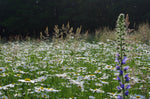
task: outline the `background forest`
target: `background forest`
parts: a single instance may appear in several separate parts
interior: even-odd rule
[[[89,33],[94,33],[95,29],[98,29],[104,27],[110,27],[108,28],[112,29],[115,27],[117,16],[121,13],[129,14],[130,18],[130,23],[131,23],[129,27],[136,29],[137,28],[139,24],[147,22],[150,23],[150,5],[149,7],[150,1],[148,0],[0,0],[0,33],[2,37],[4,36],[8,37],[8,36],[21,34],[22,35],[26,35],[30,36],[35,37],[39,36],[40,32],[45,30],[46,26],[50,27],[49,28],[49,31],[52,32],[55,24],[56,25],[60,26],[63,24],[67,24],[67,22],[70,22],[70,25],[76,28],[77,27],[81,25],[82,25],[82,30],[88,30],[91,32]]]

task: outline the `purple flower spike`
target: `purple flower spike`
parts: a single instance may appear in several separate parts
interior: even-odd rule
[[[122,74],[123,76],[123,71],[121,70],[119,70],[121,76]]]
[[[126,64],[127,58],[128,57],[124,57],[122,61],[122,64]]]
[[[118,99],[124,99],[119,95],[118,95]]]
[[[126,86],[126,89],[130,89],[130,84]]]
[[[129,91],[126,91],[125,94],[127,97],[129,93]]]
[[[116,65],[116,69],[119,70],[120,70],[120,66]]]
[[[129,68],[129,66],[126,66],[124,69],[124,71],[127,71]]]

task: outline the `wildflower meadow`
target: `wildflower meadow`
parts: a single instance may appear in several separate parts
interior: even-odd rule
[[[94,41],[90,42],[84,39],[76,39],[72,37],[67,41],[46,41],[42,40],[39,42],[29,40],[20,42],[19,41],[3,43],[0,43],[0,99],[150,99],[150,46],[141,42],[136,41],[130,41],[126,36],[125,29],[124,16],[122,13],[118,18],[116,28],[116,32],[117,36],[116,40],[107,39],[107,42]]]

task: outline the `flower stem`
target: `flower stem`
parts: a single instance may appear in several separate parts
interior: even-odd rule
[[[121,43],[120,41],[121,45],[120,43],[120,48],[121,60],[120,58],[121,62],[120,60],[121,69],[123,72],[123,66],[122,62],[123,52],[122,53],[123,46],[122,39],[122,35],[121,35],[120,39]],[[121,79],[123,85],[125,85],[124,82],[124,73],[120,76],[122,76]],[[123,95],[123,99],[125,99],[125,89],[123,87],[122,91],[123,89],[122,97]]]

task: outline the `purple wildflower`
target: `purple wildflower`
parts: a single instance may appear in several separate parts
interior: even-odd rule
[[[124,71],[127,71],[129,68],[129,66],[126,66],[124,69]]]
[[[117,87],[118,91],[121,91],[122,88],[118,86]]]
[[[122,61],[122,64],[126,64],[127,58],[126,56],[125,56]]]
[[[118,77],[120,76],[117,76],[117,80],[120,81],[122,80]]]
[[[118,95],[118,99],[124,99],[119,95]]]
[[[116,56],[115,61],[116,62],[120,63],[118,62],[120,62]]]
[[[129,82],[129,76],[128,78],[129,74],[126,74],[125,77],[125,81],[128,82]]]
[[[123,75],[123,71],[121,70],[119,70],[120,75]]]
[[[125,78],[128,78],[129,74],[127,74],[126,73]]]
[[[129,93],[129,91],[126,91],[125,94],[127,97]]]
[[[120,66],[116,65],[116,69],[119,70],[120,70]]]
[[[125,82],[129,82],[129,78],[128,76],[125,80]]]
[[[126,89],[130,89],[130,84],[126,86]]]
[[[116,53],[116,57],[119,57],[121,55],[117,54]]]
[[[124,83],[123,85],[121,81],[120,84],[120,85],[123,90],[124,88]]]

